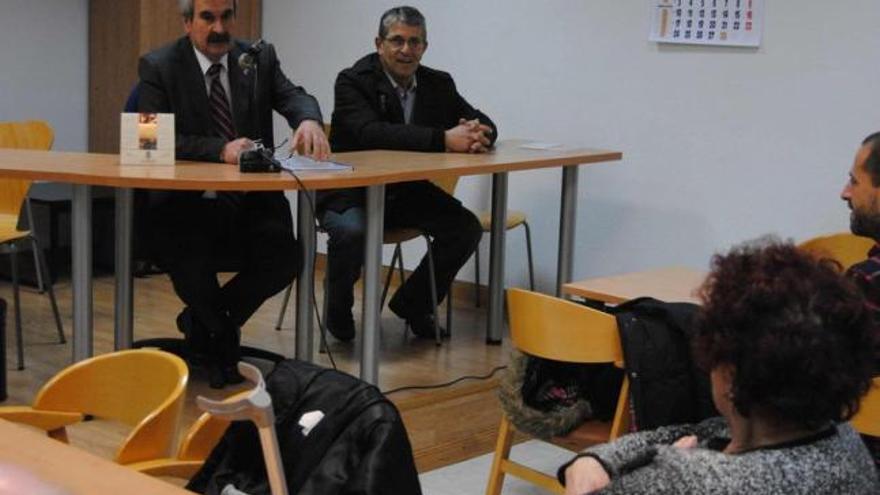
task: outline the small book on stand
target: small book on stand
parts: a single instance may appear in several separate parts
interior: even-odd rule
[[[122,113],[121,117],[120,136],[120,165],[175,165],[175,123],[173,114],[153,113]]]

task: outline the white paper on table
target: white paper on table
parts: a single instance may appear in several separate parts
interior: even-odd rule
[[[276,157],[280,163],[283,169],[295,172],[307,171],[330,172],[337,172],[350,171],[354,168],[350,165],[331,161],[317,161],[307,157],[299,155],[293,155],[286,158],[280,158]]]
[[[521,144],[519,147],[523,149],[542,150],[558,149],[563,147],[563,145],[559,143],[542,142],[536,141]]]

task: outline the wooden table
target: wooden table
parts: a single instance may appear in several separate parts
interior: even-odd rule
[[[47,483],[63,490],[52,494],[117,495],[122,493],[166,495],[192,495],[190,492],[158,479],[143,474],[77,448],[49,438],[45,434],[4,420],[0,421],[0,490],[6,493],[33,493],[23,487],[12,484],[9,468],[18,468]]]
[[[299,182],[287,174],[240,174],[238,167],[213,163],[180,162],[175,166],[120,166],[118,155],[0,149],[0,176],[60,181],[73,184],[72,219],[73,359],[77,361],[92,356],[91,204],[89,187],[96,185],[116,187],[116,253],[115,340],[117,349],[130,347],[132,340],[132,299],[131,254],[133,188],[192,190],[298,190],[298,237],[302,245],[303,273],[313,273],[314,223],[309,205],[314,190],[347,187],[366,187],[367,228],[365,241],[363,339],[360,377],[371,383],[378,383],[379,282],[384,211],[384,187],[389,183],[492,173],[492,233],[490,249],[490,288],[487,342],[500,343],[503,317],[503,276],[508,172],[520,170],[557,167],[563,167],[557,278],[557,295],[563,284],[571,279],[578,177],[578,165],[620,160],[621,152],[589,149],[565,149],[535,150],[521,148],[522,141],[498,142],[492,152],[486,154],[428,153],[377,150],[335,154],[334,160],[353,165],[353,171],[341,173],[301,173]],[[313,287],[312,277],[304,276],[297,279],[296,355],[299,359],[312,360],[314,347],[309,296]]]
[[[666,267],[658,269],[590,279],[564,284],[562,291],[566,294],[604,302],[612,304],[618,304],[639,297],[648,296],[667,302],[684,302],[699,303],[695,293],[706,276],[706,272],[684,267]]]

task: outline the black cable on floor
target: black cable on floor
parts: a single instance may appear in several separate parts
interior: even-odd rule
[[[469,375],[462,376],[451,381],[439,384],[427,385],[405,386],[382,392],[385,396],[407,390],[426,390],[443,388],[451,386],[465,380],[485,380],[491,378],[499,371],[507,368],[507,366],[497,366],[491,370],[488,374],[479,376]]]

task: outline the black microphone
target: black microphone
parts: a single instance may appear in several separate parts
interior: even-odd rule
[[[238,58],[238,64],[244,73],[246,75],[257,66],[256,58],[262,50],[265,44],[266,43],[260,38],[244,51]]]

